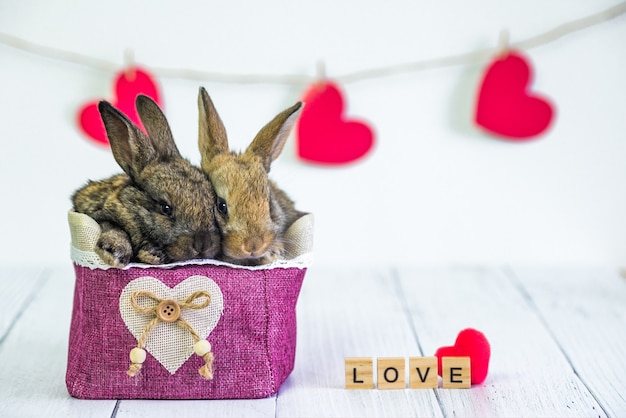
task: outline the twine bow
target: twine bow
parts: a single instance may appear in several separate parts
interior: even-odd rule
[[[151,329],[160,322],[175,323],[190,332],[194,341],[194,352],[205,360],[205,364],[197,371],[201,376],[208,380],[213,379],[213,371],[212,364],[214,359],[214,355],[211,351],[211,346],[209,342],[200,338],[193,328],[181,315],[182,311],[186,309],[205,309],[210,303],[210,293],[205,290],[195,291],[182,301],[176,301],[169,299],[162,299],[152,292],[143,290],[139,290],[132,293],[130,299],[130,304],[137,312],[148,315],[154,316],[147,325],[137,342],[137,346],[132,349],[130,353],[131,364],[127,373],[131,377],[136,375],[139,372],[146,357],[146,353],[144,349],[148,335]],[[151,299],[157,303],[153,306],[146,307],[141,305],[136,300],[141,297],[146,297]],[[201,298],[205,299],[200,302],[196,301]]]

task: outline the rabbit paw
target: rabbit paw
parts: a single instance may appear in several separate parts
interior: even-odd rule
[[[133,254],[132,247],[127,235],[124,231],[112,229],[101,234],[96,246],[96,252],[104,262],[114,267],[120,268],[126,266],[130,261]]]
[[[279,243],[275,243],[275,244],[271,250],[267,252],[264,256],[260,258],[259,264],[269,264],[275,261],[280,259],[284,259],[285,254],[285,250],[283,245]]]
[[[148,249],[143,248],[138,251],[137,257],[139,261],[144,263],[156,265],[157,264],[165,264],[167,261],[167,257],[164,252],[160,249],[155,247],[146,248]]]

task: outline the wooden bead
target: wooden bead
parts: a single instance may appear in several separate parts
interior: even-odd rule
[[[211,351],[211,344],[206,340],[200,340],[194,344],[194,351],[197,355],[202,356],[203,356]]]
[[[130,352],[130,359],[132,363],[138,364],[142,364],[145,360],[147,355],[145,350],[138,347],[134,347]]]

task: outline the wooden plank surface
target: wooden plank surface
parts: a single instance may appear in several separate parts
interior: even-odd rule
[[[11,288],[8,316],[12,317],[0,342],[0,416],[126,417],[131,416],[243,416],[248,417],[283,416],[626,416],[626,362],[624,358],[626,343],[626,282],[614,270],[584,269],[433,267],[384,268],[377,270],[316,266],[306,276],[298,306],[298,343],[295,369],[276,397],[259,400],[229,401],[93,401],[72,399],[67,393],[64,381],[74,276],[70,265],[61,269],[0,270],[0,291]],[[373,357],[404,357],[432,355],[438,347],[452,344],[459,330],[470,326],[484,332],[492,344],[492,360],[487,381],[470,389],[408,389],[388,390],[345,390],[344,357]],[[22,278],[18,285],[7,283],[7,277]]]
[[[276,409],[276,397],[270,397],[265,399],[249,400],[124,400],[120,401],[115,417],[119,418],[126,417],[166,418],[181,417],[274,417]]]
[[[433,354],[438,347],[453,345],[458,332],[466,328],[474,328],[483,332],[490,342],[492,354],[487,380],[482,384],[467,390],[436,389],[445,416],[579,416],[584,417],[604,415],[602,409],[574,371],[534,309],[512,281],[498,269],[464,268],[403,269],[398,271],[397,278],[420,343],[426,354]]]
[[[424,416],[442,416],[435,394],[432,390],[345,390],[345,357],[406,357],[408,362],[409,355],[420,355],[420,351],[391,281],[390,270],[375,271],[350,268],[332,268],[316,267],[308,271],[298,304],[298,340],[295,370],[280,390],[277,402],[277,416],[292,417],[323,417]]]
[[[111,417],[116,401],[89,401],[73,399],[69,396],[65,387],[65,374],[67,359],[68,332],[72,307],[74,274],[70,264],[66,269],[61,268],[50,272],[50,276],[30,302],[26,311],[22,313],[5,340],[0,345],[0,417],[6,417]],[[85,347],[85,349],[98,349],[98,347]]]
[[[0,294],[2,298],[2,315],[0,315],[0,342],[4,339],[8,332],[15,322],[24,311],[37,293],[41,288],[49,276],[49,272],[42,267],[38,268],[36,267],[27,269],[22,267],[13,267],[0,270]]]
[[[626,416],[626,279],[613,269],[589,268],[580,267],[572,268],[529,268],[517,267],[510,270],[519,286],[523,289],[532,304],[540,313],[542,319],[562,350],[578,376],[603,406],[605,412],[610,416]]]

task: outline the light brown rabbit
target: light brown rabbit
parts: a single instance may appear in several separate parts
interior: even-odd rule
[[[90,181],[72,196],[74,210],[92,217],[102,228],[95,250],[103,261],[114,267],[123,267],[132,261],[154,264],[160,264],[198,258],[214,258],[220,250],[220,235],[215,220],[215,196],[213,188],[202,171],[180,156],[165,117],[155,102],[146,96],[141,95],[136,98],[137,111],[149,135],[144,133],[123,114],[106,101],[99,102],[99,110],[105,126],[113,155],[125,173],[100,181]]]
[[[279,156],[302,107],[300,102],[281,113],[260,130],[245,152],[239,153],[230,151],[225,128],[209,96],[204,88],[200,88],[198,101],[199,111],[199,147],[201,155],[201,168],[208,176],[215,189],[217,198],[216,219],[222,234],[222,259],[235,264],[250,265],[266,264],[283,257],[284,247],[284,232],[293,222],[305,214],[295,209],[293,201],[268,178],[271,163]]]

